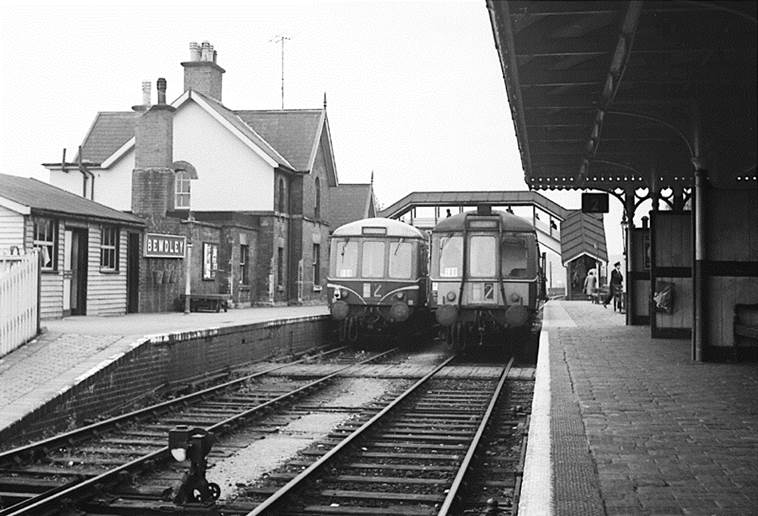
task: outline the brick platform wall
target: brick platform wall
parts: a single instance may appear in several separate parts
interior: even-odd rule
[[[90,376],[16,423],[0,432],[0,441],[11,441],[19,443],[21,439],[36,439],[45,431],[60,431],[85,425],[97,416],[114,415],[128,403],[144,397],[171,382],[178,382],[249,362],[301,352],[322,344],[326,341],[329,324],[327,315],[295,319],[170,334],[145,340],[131,351]]]

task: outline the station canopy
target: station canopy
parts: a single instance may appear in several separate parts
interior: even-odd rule
[[[756,182],[756,2],[657,1],[512,1],[486,0],[492,28],[501,64],[527,184],[532,189],[585,189],[648,188],[655,181],[659,189],[687,189],[693,184],[693,158],[697,157],[715,186],[755,188]]]

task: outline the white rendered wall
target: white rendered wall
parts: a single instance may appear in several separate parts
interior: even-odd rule
[[[223,125],[191,100],[185,104],[175,113],[174,126],[174,161],[182,160],[190,163],[197,169],[198,179],[191,182],[191,209],[198,211],[272,211],[274,200],[274,169]]]

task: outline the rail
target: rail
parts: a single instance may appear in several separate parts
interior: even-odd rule
[[[441,452],[423,452],[427,455],[416,455],[408,450],[408,456],[417,458],[428,457],[447,460],[445,454],[456,454],[457,442],[464,439],[469,443],[465,455],[457,468],[448,466],[455,477],[448,480],[436,478],[419,478],[380,476],[374,478],[342,474],[330,481],[343,482],[381,482],[391,484],[399,482],[430,487],[450,485],[448,494],[439,498],[442,504],[438,514],[443,515],[452,514],[452,507],[457,498],[475,454],[481,443],[486,427],[494,412],[495,405],[502,392],[509,371],[513,363],[512,359],[503,367],[496,386],[486,398],[486,406],[471,439],[462,437],[464,431],[459,429],[448,436],[436,436],[424,429],[408,431],[418,435],[414,438],[403,430],[380,430],[381,435],[376,446],[385,448],[392,445],[384,442],[396,436],[401,439],[412,438],[424,443],[421,448],[437,447],[438,440],[446,444],[439,445]],[[363,442],[358,446],[357,441],[379,426],[379,422],[384,422],[390,413],[394,414],[404,409],[399,408],[411,395],[415,394],[457,356],[449,358],[411,386],[388,405],[266,499],[246,516],[252,516],[275,513],[284,507],[294,510],[287,504],[296,491],[301,489],[310,481],[326,471],[343,453],[358,449],[365,450],[374,446]],[[321,496],[334,496],[352,499],[372,498],[378,500],[395,500],[398,495],[410,502],[432,503],[437,495],[430,494],[390,493],[354,491],[345,488],[324,491]],[[424,397],[416,404],[416,416],[451,417],[450,412]],[[471,406],[467,406],[464,413],[455,413],[454,419],[458,425],[469,420],[477,410]],[[342,514],[360,513],[371,510],[364,507],[343,506],[339,508]],[[426,470],[420,466],[393,464],[385,464],[389,469]],[[305,506],[305,512],[325,510],[323,505]],[[422,509],[403,506],[403,514],[415,514]],[[371,506],[377,512],[401,509],[396,506],[381,509]],[[363,464],[362,468],[381,468],[381,465]],[[399,448],[406,451],[410,446],[398,443]],[[430,388],[430,392],[436,392],[440,387]],[[456,395],[445,394],[457,400]]]
[[[24,456],[38,457],[44,454],[46,450],[64,443],[71,444],[89,435],[123,423],[128,420],[176,405],[181,406],[192,400],[242,384],[252,379],[307,360],[306,358],[280,365],[184,396],[97,423],[83,428],[15,449],[0,453],[0,464],[22,462]],[[29,498],[0,511],[0,516],[16,516],[24,514],[33,514],[52,505],[82,494],[86,490],[117,478],[122,473],[131,471],[148,463],[166,460],[169,454],[168,446],[159,449],[111,469],[101,474],[87,478],[81,478],[59,488],[50,490]],[[210,431],[222,431],[231,428],[231,424],[235,422],[315,387],[332,379],[347,369],[373,361],[395,352],[398,348],[394,348],[366,359],[337,369],[325,376],[265,402],[218,422],[206,429]],[[339,348],[330,352],[336,352],[345,348]]]

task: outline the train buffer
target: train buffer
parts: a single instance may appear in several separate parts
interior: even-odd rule
[[[231,299],[230,294],[204,293],[189,293],[190,307],[190,311],[210,311],[219,312],[222,308],[225,312],[228,310]],[[182,307],[185,306],[187,294],[181,294],[180,299]]]

